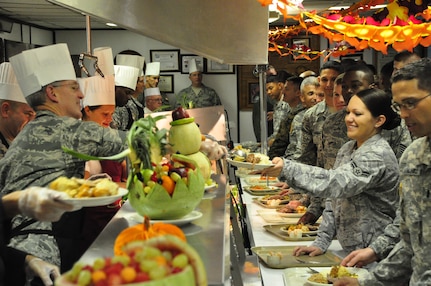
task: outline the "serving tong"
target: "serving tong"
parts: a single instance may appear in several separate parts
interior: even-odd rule
[[[90,73],[89,72],[84,63],[84,59],[89,59],[93,61],[94,61],[93,67],[94,67],[96,73],[97,73],[104,78],[104,74],[103,73],[100,69],[98,65],[98,59],[97,57],[90,54],[82,53],[79,55],[79,59],[78,64],[80,68],[87,76],[87,77],[91,77]]]

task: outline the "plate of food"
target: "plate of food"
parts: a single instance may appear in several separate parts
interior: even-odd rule
[[[334,266],[332,267],[312,267],[312,270],[306,267],[296,267],[288,268],[283,271],[283,279],[285,285],[311,285],[315,286],[330,285],[329,282],[326,277],[330,273],[332,269],[338,266]],[[340,266],[338,267],[342,269],[341,272],[344,272],[345,270],[353,276],[348,276],[351,277],[361,278],[367,275],[368,271],[366,269],[360,268],[346,267]],[[313,270],[319,273],[312,273]]]
[[[318,224],[311,225],[307,224],[292,224],[290,225],[284,225],[280,227],[280,231],[287,234],[290,237],[300,237],[304,236],[317,235],[319,226]]]
[[[93,180],[88,180],[77,178],[60,177],[50,183],[49,188],[65,193],[70,197],[65,199],[59,199],[63,202],[74,205],[76,207],[87,207],[102,206],[111,204],[118,200],[127,194],[129,190],[122,188],[120,188],[117,183],[113,182],[109,178],[104,178]]]
[[[279,216],[283,217],[292,218],[297,218],[302,217],[307,210],[307,207],[300,205],[293,204],[293,201],[292,201],[288,204],[278,208],[276,210]]]
[[[260,198],[254,198],[254,201],[258,204],[266,208],[279,208],[281,205],[288,204],[290,200],[289,196],[287,193],[281,194],[282,193],[278,193],[276,194],[268,194]]]
[[[365,276],[369,272],[365,269],[352,267],[346,267],[337,265],[332,267],[319,270],[315,269],[319,273],[314,273],[307,278],[307,283],[311,285],[319,286],[326,285],[332,285],[334,279],[345,277],[357,278]]]

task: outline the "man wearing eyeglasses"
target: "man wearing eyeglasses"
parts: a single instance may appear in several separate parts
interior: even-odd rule
[[[431,99],[431,59],[425,58],[416,62],[408,64],[393,74],[392,81],[393,107],[405,121],[406,125],[413,136],[418,138],[409,145],[401,158],[399,167],[401,175],[400,208],[400,240],[394,247],[387,257],[381,261],[368,275],[359,281],[351,278],[343,278],[333,284],[336,285],[431,285],[431,258],[429,251],[431,244],[431,196]],[[366,256],[349,262],[349,266],[356,263],[363,263]]]
[[[149,114],[158,111],[162,107],[163,101],[160,91],[158,87],[154,87],[156,88],[149,88],[145,89],[144,93],[145,97],[145,108],[144,110],[145,114]]]

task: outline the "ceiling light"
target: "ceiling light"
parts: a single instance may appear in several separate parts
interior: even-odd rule
[[[107,26],[112,27],[117,27],[117,24],[113,23],[106,23]]]

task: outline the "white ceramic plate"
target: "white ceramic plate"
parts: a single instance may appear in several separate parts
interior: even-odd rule
[[[183,217],[178,219],[166,220],[151,220],[152,223],[161,222],[169,224],[173,224],[179,226],[181,226],[189,223],[193,221],[198,219],[204,215],[200,212],[195,210]]]
[[[329,285],[333,284],[325,284],[308,281],[308,279],[312,274],[307,267],[299,267],[297,268],[288,268],[284,270],[283,274],[284,284],[287,285],[304,285],[308,286],[312,285],[316,286]],[[355,273],[360,277],[367,275],[368,271],[362,268],[354,268],[348,267],[349,272]],[[325,275],[330,272],[331,267],[311,267],[315,270]]]
[[[128,193],[128,190],[124,188],[119,188],[117,194],[112,196],[91,197],[87,198],[76,198],[62,199],[61,201],[74,205],[76,207],[88,207],[103,206],[108,205],[113,203]]]
[[[228,163],[234,166],[242,168],[258,170],[263,169],[274,166],[274,164],[254,164],[247,162],[245,162],[235,161],[229,158],[226,159]]]

